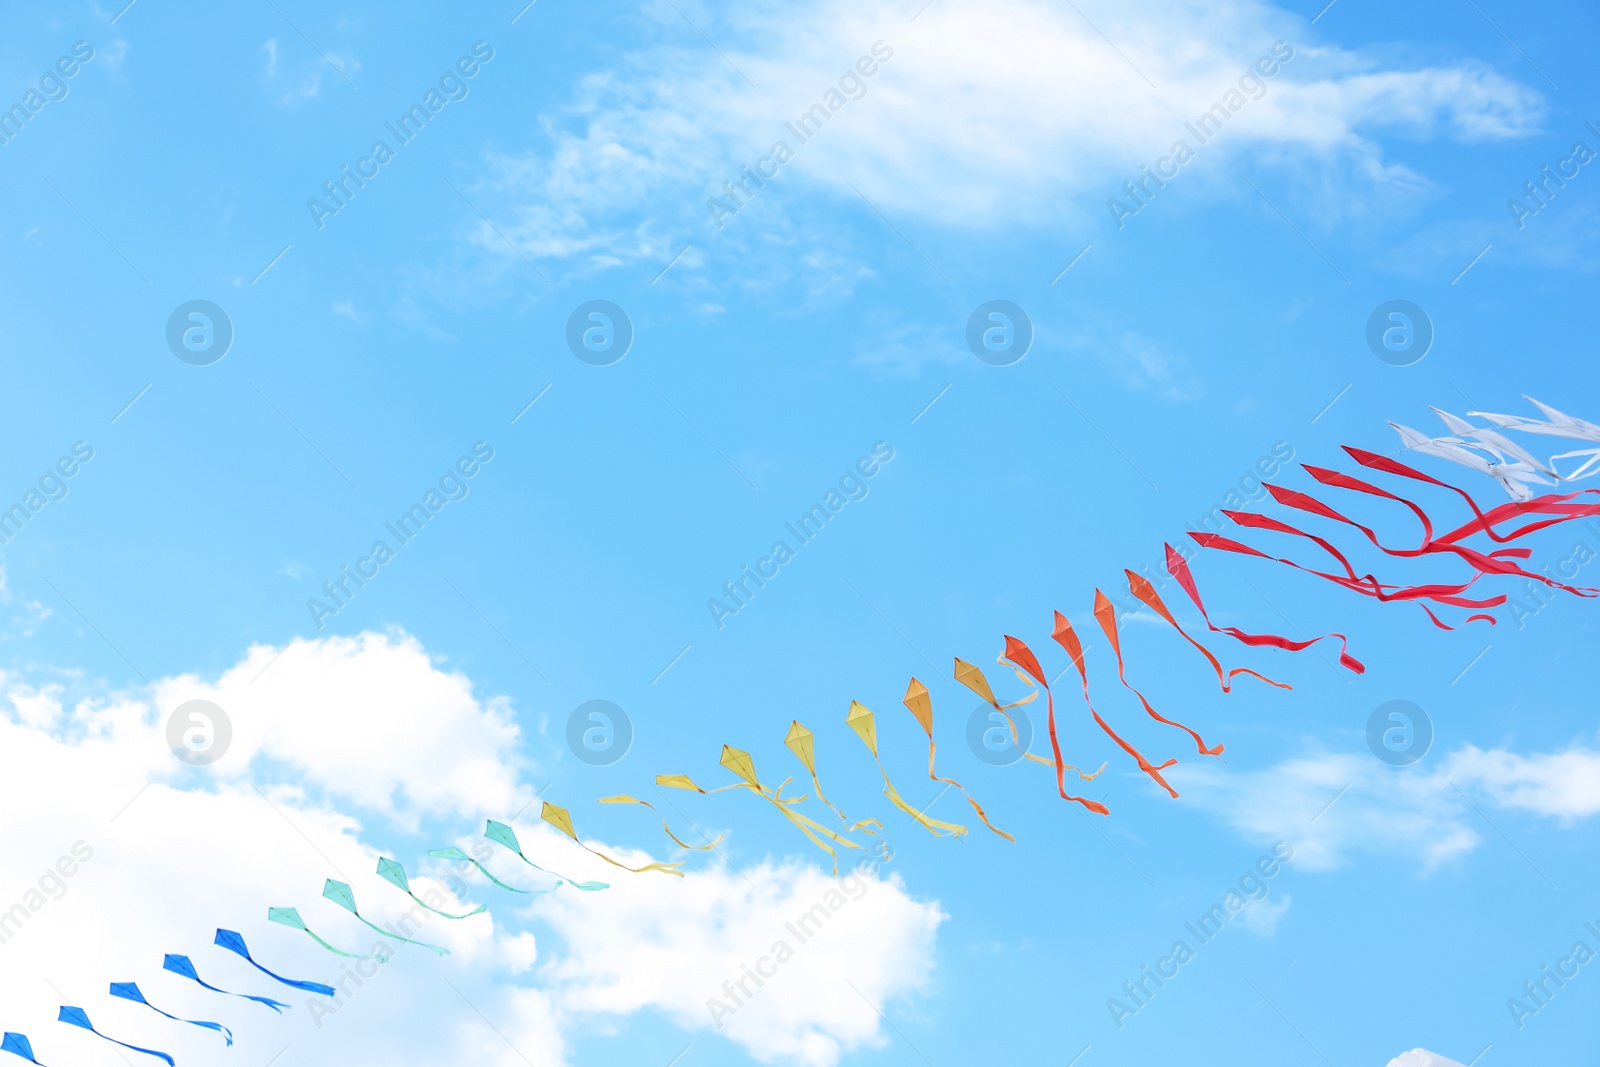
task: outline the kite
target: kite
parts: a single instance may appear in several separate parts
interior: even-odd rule
[[[557,879],[555,888],[564,882],[579,890],[588,891],[597,891],[609,888],[607,883],[595,881],[578,881],[562,877],[535,864],[524,854],[513,830],[509,825],[488,819],[485,834],[486,838],[502,845],[510,850],[531,867]]]
[[[1298,641],[1272,634],[1248,634],[1235,627],[1218,627],[1211,621],[1201,598],[1186,559],[1170,543],[1164,544],[1168,571],[1184,590],[1200,612],[1211,632],[1226,634],[1251,647],[1269,646],[1292,652],[1301,651],[1328,637],[1337,637],[1341,646],[1339,657],[1341,665],[1354,673],[1365,674],[1365,666],[1358,660],[1348,654],[1345,635],[1338,633],[1325,634],[1309,640]]]
[[[1128,580],[1130,592],[1164,619],[1187,641],[1206,658],[1216,672],[1223,692],[1231,692],[1232,679],[1240,674],[1247,674],[1277,688],[1292,689],[1292,686],[1274,681],[1248,668],[1236,668],[1225,673],[1220,661],[1204,646],[1184,630],[1163,601],[1153,584],[1147,579],[1131,570],[1124,569],[1124,573]]]
[[[268,907],[268,921],[300,930],[308,935],[317,943],[331,952],[343,957],[361,960],[379,958],[373,955],[365,955],[346,952],[335,947],[320,937],[306,926],[294,907]]]
[[[1022,682],[1030,687],[1030,693],[1024,699],[1002,706],[995,697],[991,687],[980,668],[957,657],[954,661],[954,678],[978,695],[994,708],[1007,723],[1013,744],[1020,748],[1021,744],[1014,720],[1006,713],[1011,709],[1028,703],[1037,698],[1038,691],[1023,670],[1015,663],[1011,663],[1004,655],[996,661],[1011,667]],[[1073,765],[1059,763],[1059,752],[1056,752],[1060,771],[1069,768],[1078,771],[1080,779],[1091,780],[1099,774],[1099,770],[1091,774],[1085,774]],[[1021,757],[1050,767],[1053,762],[1026,750]],[[1053,698],[1049,686],[1045,684],[1048,705],[1053,718]],[[1042,672],[1037,676],[1042,680]]]
[[[1600,426],[1569,416],[1530,397],[1524,397],[1548,417],[1549,422],[1477,411],[1468,411],[1469,415],[1484,418],[1502,428],[1543,435],[1563,437],[1572,440],[1600,442]],[[1547,466],[1561,481],[1574,481],[1588,476],[1600,469],[1600,447],[1567,452],[1550,457]],[[1558,474],[1556,460],[1587,456],[1586,461],[1567,475]]]
[[[233,931],[218,928],[215,935],[215,944],[239,955],[257,969],[284,985],[325,996],[334,996],[336,992],[333,987],[320,983],[286,978],[271,971],[253,959],[241,935]]]
[[[542,894],[551,890],[529,890],[516,888],[500,881],[477,860],[467,854],[459,848],[452,846],[446,848],[431,850],[428,854],[433,857],[449,859],[454,861],[471,863],[493,883],[503,889],[513,892],[534,895]]]
[[[764,786],[759,782],[749,753],[724,744],[720,760],[722,766],[742,780],[708,792],[685,775],[657,775],[656,781],[657,786],[681,789],[705,795],[731,789],[748,789],[774,805],[784,816],[810,840],[832,857],[834,874],[837,875],[837,854],[824,838],[849,848],[861,848],[857,843],[793,809],[805,797],[784,798],[781,791],[791,779],[786,779],[775,789]]]
[[[36,1064],[40,1067],[46,1067],[35,1058],[31,1044],[26,1036],[19,1033],[5,1032],[0,1042],[0,1051],[9,1052]]]
[[[912,676],[902,702],[922,727],[929,740],[928,764],[930,779],[941,782],[957,789],[969,803],[985,826],[994,833],[1014,843],[1014,836],[993,826],[979,803],[955,780],[938,776],[935,770],[935,744],[933,736],[931,698],[926,686]]]
[[[1135,748],[1116,734],[1097,712],[1090,698],[1082,644],[1066,617],[1058,611],[1054,615],[1055,624],[1052,636],[1068,653],[1081,678],[1084,698],[1094,720],[1109,737],[1135,760],[1139,768],[1165,789],[1175,799],[1179,795],[1159,772],[1177,763],[1176,759],[1170,758],[1159,766],[1154,766]],[[1067,798],[1075,800],[1097,814],[1109,815],[1109,810],[1100,802],[1079,798]]]
[[[428,949],[441,956],[449,954],[449,950],[441,947],[409,939],[378,926],[360,915],[357,909],[351,887],[346,883],[327,878],[322,895],[343,907],[370,928],[387,937]]]
[[[220,993],[238,997],[260,1003],[280,1013],[282,1009],[290,1005],[269,998],[247,994],[235,993],[212,986],[200,979],[191,961],[186,955],[167,954],[164,959],[163,969],[194,980],[204,988]]]
[[[1135,694],[1149,716],[1159,722],[1182,730],[1191,736],[1196,743],[1199,754],[1208,755],[1219,755],[1225,747],[1220,744],[1208,748],[1198,733],[1181,723],[1165,718],[1152,707],[1141,691],[1131,685],[1126,679],[1114,606],[1098,587],[1095,592],[1094,615],[1108,639],[1116,658],[1119,679],[1125,687]]]
[[[694,851],[707,851],[715,848],[723,839],[724,835],[720,835],[708,844],[702,845],[691,845],[682,841],[671,830],[664,816],[662,820],[662,829],[670,839],[680,847]],[[634,804],[641,805],[655,811],[655,807],[648,802],[625,794],[619,794],[614,796],[599,798],[597,802],[603,804]]]
[[[164,1060],[171,1067],[175,1067],[175,1062],[172,1056],[162,1052],[126,1043],[105,1035],[94,1028],[87,1015],[80,1007],[60,1006],[58,1021],[82,1028],[114,1044]]]
[[[233,1033],[220,1023],[184,1019],[164,1011],[149,1003],[135,982],[110,983],[110,995],[143,1004],[169,1019],[217,1031],[224,1036],[227,1046],[233,1046]]]
[[[945,822],[929,817],[905,801],[892,784],[879,756],[876,735],[874,712],[852,699],[845,722],[856,732],[873,756],[885,783],[884,793],[892,803],[936,836],[962,837],[969,832],[965,826]]]
[[[1005,634],[1006,650],[1001,661],[1010,663],[1014,669],[1024,670],[1047,692],[1047,725],[1053,753],[1058,791],[1062,799],[1081,804],[1101,814],[1109,814],[1106,808],[1096,802],[1070,795],[1065,789],[1065,770],[1070,768],[1078,772],[1080,780],[1091,780],[1104,770],[1105,764],[1093,774],[1085,774],[1074,766],[1064,762],[1061,752],[1053,708],[1053,692],[1037,659],[1025,643]],[[930,732],[930,774],[932,766],[932,741]],[[1087,697],[1087,684],[1085,678],[1085,693]]]
[[[1482,443],[1477,443],[1454,436],[1432,438],[1414,429],[1391,421],[1389,425],[1396,430],[1405,448],[1453,462],[1494,478],[1513,500],[1528,500],[1534,495],[1529,485],[1551,485],[1555,483],[1542,471],[1542,464],[1506,459],[1497,449]],[[1486,458],[1478,453],[1487,453],[1494,458]]]
[[[987,702],[1006,720],[1014,744],[1021,747],[1014,721],[1007,713],[1012,708],[1024,705],[1037,698],[1038,692],[1033,688],[1024,699],[1002,706],[995,697],[989,683],[980,668],[957,657],[954,660],[954,678]],[[1049,765],[1050,761],[1030,752],[1024,752],[1023,757],[1031,761]]]
[[[671,863],[651,862],[639,868],[632,868],[582,843],[575,831],[568,810],[545,801],[541,809],[541,819],[558,829],[585,850],[612,865],[631,873],[644,873],[652,870],[679,877],[684,877],[681,871],[682,861]]]
[[[412,892],[404,869],[398,862],[380,857],[376,873],[400,889],[416,903],[429,911],[448,919],[456,920],[470,917],[486,911],[486,905],[480,905],[472,911],[462,915],[451,915],[428,904]]]
[[[850,822],[843,811],[827,799],[823,794],[815,767],[814,734],[796,720],[792,720],[790,729],[786,735],[784,743],[808,771],[814,784],[817,798],[835,812],[843,822]],[[848,826],[851,833],[858,830],[872,835],[883,828],[881,821],[874,819],[864,819]]]
[[[1432,408],[1453,436],[1433,438],[1408,427],[1390,421],[1407,449],[1451,461],[1494,478],[1514,501],[1526,501],[1532,497],[1531,485],[1548,485],[1579,480],[1600,472],[1600,448],[1584,448],[1557,454],[1543,462],[1500,431],[1510,430],[1586,442],[1600,442],[1600,426],[1565,414],[1530,397],[1524,397],[1547,417],[1543,420],[1471,410],[1467,414],[1490,421],[1493,427],[1479,427],[1440,409]],[[1580,459],[1584,461],[1567,473],[1561,473],[1558,460]]]

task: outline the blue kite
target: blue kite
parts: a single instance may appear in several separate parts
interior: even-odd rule
[[[233,1035],[227,1027],[215,1022],[184,1019],[157,1008],[146,999],[136,984],[132,982],[110,983],[110,995],[143,1004],[169,1019],[217,1031],[223,1035],[228,1046],[233,1046]]]
[[[35,1057],[31,1044],[26,1036],[19,1033],[5,1032],[0,1043],[0,1051],[10,1052],[35,1064],[39,1067],[45,1067]]]
[[[174,1058],[166,1053],[129,1044],[107,1036],[94,1028],[85,1012],[80,1007],[60,1006],[58,1021],[79,1027],[97,1035],[114,1044],[164,1060],[171,1067],[175,1067]]]
[[[337,992],[333,987],[321,983],[290,979],[276,974],[263,966],[253,959],[241,935],[236,932],[218,928],[215,937],[215,944],[236,953],[264,973],[285,985],[332,998]]]
[[[167,954],[164,959],[164,969],[194,980],[204,988],[217,992],[247,999],[263,1004],[275,1011],[281,1013],[281,1009],[289,1006],[288,1004],[264,997],[227,991],[211,985],[200,979],[191,961],[186,955]]]

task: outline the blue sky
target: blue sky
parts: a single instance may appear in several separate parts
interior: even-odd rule
[[[0,910],[81,839],[96,855],[0,954],[7,1029],[29,1033],[43,1062],[110,1062],[111,1048],[53,1021],[56,1004],[80,1003],[115,1036],[193,1056],[213,1050],[104,997],[103,982],[137,980],[155,1002],[161,953],[187,951],[227,975],[209,933],[225,925],[291,974],[333,974],[337,959],[263,921],[266,906],[294,903],[323,937],[352,946],[368,934],[316,894],[335,867],[380,914],[399,898],[368,871],[379,854],[442,878],[425,853],[515,815],[537,794],[569,808],[584,840],[660,859],[675,851],[646,812],[592,802],[623,791],[659,804],[657,772],[722,786],[721,744],[749,749],[765,782],[803,773],[781,743],[791,718],[816,730],[822,784],[846,812],[882,818],[896,855],[778,984],[718,1031],[704,1002],[829,886],[825,857],[748,794],[673,795],[669,817],[729,836],[681,882],[618,873],[614,890],[511,908],[470,883],[495,918],[448,931],[450,959],[403,953],[332,1021],[193,1002],[239,1031],[238,1058],[326,1063],[375,1050],[397,1062],[668,1063],[896,1064],[1018,1061],[1376,1063],[1418,1046],[1463,1063],[1562,1062],[1591,1047],[1599,981],[1586,968],[1520,1028],[1506,1002],[1600,927],[1593,856],[1597,738],[1582,666],[1593,608],[1577,598],[1445,633],[1408,605],[1379,605],[1261,561],[1200,557],[1195,574],[1218,623],[1278,632],[1342,630],[1369,670],[1353,678],[1320,652],[1270,655],[1207,639],[1220,656],[1295,685],[1216,692],[1204,661],[1148,614],[1124,627],[1130,681],[1227,752],[1210,762],[1138,714],[1101,642],[1089,652],[1094,701],[1150,755],[1178,756],[1172,801],[1094,732],[1067,677],[1057,687],[1069,758],[1108,770],[1084,788],[1113,811],[1100,820],[1056,799],[1045,767],[985,765],[963,740],[977,699],[949,680],[952,656],[980,664],[1013,697],[1000,635],[1023,637],[1055,676],[1069,664],[1048,638],[1053,609],[1090,635],[1092,597],[1175,542],[1272,455],[1348,470],[1340,444],[1396,453],[1392,421],[1443,434],[1429,407],[1533,414],[1522,394],[1600,421],[1590,361],[1600,174],[1574,144],[1600,151],[1594,11],[1579,5],[1217,5],[533,3],[455,11],[268,3],[200,14],[140,1],[8,12],[0,38],[0,107],[22,106],[0,147],[8,415],[0,426],[0,506],[53,494],[0,549],[8,866]],[[975,832],[938,841],[894,811],[844,714],[853,698],[876,710],[884,767],[914,805],[936,798],[902,694],[912,674],[932,689],[941,773],[960,779],[1016,844],[988,835],[952,790],[929,812]],[[1281,840],[1295,850],[1253,905],[1120,1028],[1108,1005]],[[236,747],[208,768],[182,767],[162,741],[169,713],[187,698],[212,699],[231,715]],[[1427,757],[1394,769],[1368,751],[1367,718],[1395,698],[1423,707],[1436,733]],[[572,709],[599,698],[624,708],[635,736],[622,760],[592,766],[566,746]],[[1420,362],[1394,367],[1367,347],[1368,316],[1396,298],[1422,307],[1435,336]],[[991,299],[1022,307],[1034,337],[1020,362],[992,366],[967,349],[967,317]],[[567,347],[568,318],[596,299],[622,307],[634,336],[620,361],[593,366]],[[220,306],[233,332],[222,359],[194,366],[168,347],[168,318],[196,299]],[[875,471],[810,544],[785,530],[874,453]],[[781,539],[796,552],[731,618],[707,607]],[[333,614],[310,602],[381,540],[394,554]],[[527,812],[518,834],[592,879],[607,873]],[[1536,538],[1538,565],[1600,550],[1600,526]],[[1452,567],[1354,553],[1387,581],[1446,579]],[[1488,505],[1505,497],[1488,477],[1412,456]],[[433,489],[448,500],[407,544],[387,530]],[[1403,515],[1341,500],[1401,542],[1414,534]],[[841,104],[803,141],[788,127],[833,93]],[[1220,101],[1228,118],[1201,143],[1188,127]],[[429,118],[408,142],[390,129],[416,104]],[[1460,501],[1418,490],[1429,509],[1460,522]],[[1170,176],[1130,203],[1147,166]]]

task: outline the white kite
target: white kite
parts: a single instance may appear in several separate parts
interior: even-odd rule
[[[1496,430],[1476,427],[1449,413],[1433,408],[1452,432],[1463,435],[1431,438],[1412,428],[1390,421],[1406,448],[1465,466],[1495,479],[1515,501],[1530,500],[1534,494],[1529,485],[1554,485],[1555,472]]]
[[[1524,397],[1548,417],[1548,421],[1471,410],[1470,415],[1485,418],[1499,427],[1523,432],[1590,442],[1600,442],[1600,426],[1565,414],[1530,397]],[[1588,457],[1570,473],[1556,475],[1561,481],[1573,481],[1600,472],[1600,447],[1572,451],[1552,456],[1548,465],[1552,472],[1558,471],[1557,460]]]

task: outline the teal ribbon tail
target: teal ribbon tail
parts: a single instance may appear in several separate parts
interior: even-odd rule
[[[450,954],[448,949],[404,937],[378,926],[359,914],[354,901],[353,892],[348,884],[328,878],[325,882],[323,895],[346,909],[366,926],[386,937],[427,949],[441,956]]]
[[[300,918],[295,908],[268,908],[268,920],[302,931],[327,950],[342,957],[361,960],[379,958],[375,955],[350,953],[333,946],[307,927]]]
[[[445,912],[428,904],[413,893],[407,892],[408,896],[419,905],[431,912],[445,918],[455,920],[468,918],[487,911],[487,906],[481,904],[473,910],[464,914],[456,915]]]
[[[485,911],[487,906],[481,905],[472,911],[461,915],[450,914],[427,903],[420,898],[411,890],[407,876],[402,866],[395,861],[384,858],[379,860],[377,874],[403,891],[409,897],[420,906],[433,913],[449,919],[456,920],[467,918]]]
[[[597,891],[610,888],[609,884],[596,881],[579,881],[565,877],[542,867],[535,863],[524,854],[512,828],[506,824],[488,819],[484,836],[510,850],[531,867],[558,880],[556,886],[565,883],[584,891]]]
[[[490,881],[495,885],[505,890],[517,893],[531,895],[537,895],[549,892],[551,890],[532,890],[522,889],[508,885],[497,878],[482,864],[459,848],[449,846],[449,848],[430,850],[429,855],[438,858],[442,858],[471,863],[475,867]]]

